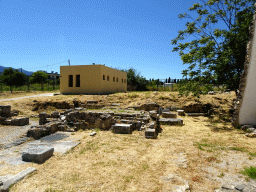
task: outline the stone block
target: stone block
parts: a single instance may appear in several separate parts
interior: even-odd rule
[[[0,114],[4,116],[7,115],[9,115],[11,111],[11,105],[1,105],[0,108]]]
[[[112,125],[112,129],[111,127],[113,133],[124,134],[131,134],[132,130],[132,124],[120,124],[116,123],[115,125]]]
[[[206,113],[186,113],[187,116],[206,116]]]
[[[154,129],[147,129],[145,132],[145,138],[150,139],[156,139],[157,135],[156,130]]]
[[[11,125],[16,126],[22,126],[30,124],[29,123],[29,117],[23,117],[25,118],[20,118],[12,119],[11,121]]]
[[[22,156],[22,160],[28,162],[42,163],[46,160],[50,158],[53,154],[54,150],[54,148],[46,147],[42,146],[38,146],[36,147],[30,148],[23,152]]]
[[[58,111],[54,111],[51,115],[51,118],[59,118],[60,116],[59,112]]]
[[[94,136],[98,133],[95,132],[93,132],[89,134],[91,135],[89,136]]]
[[[178,115],[181,116],[185,116],[185,114],[184,110],[177,110]]]
[[[44,125],[46,122],[47,114],[44,112],[40,113],[39,114],[39,125]]]
[[[161,111],[164,112],[170,112],[170,109],[169,108],[165,108]]]
[[[95,100],[87,100],[87,103],[93,104],[97,104],[99,102]]]
[[[167,112],[163,112],[162,115],[164,118],[177,118],[177,114],[175,113]]]
[[[160,118],[159,121],[160,124],[173,125],[183,125],[183,119],[177,118]]]

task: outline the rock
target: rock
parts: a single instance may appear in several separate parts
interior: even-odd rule
[[[44,112],[40,113],[39,114],[39,125],[44,125],[46,122],[47,114]]]
[[[155,120],[157,117],[157,113],[154,109],[154,111],[149,111],[149,116],[153,119]]]
[[[242,125],[241,128],[243,130],[245,130],[253,126],[251,125]]]
[[[216,95],[216,92],[214,91],[209,91],[208,94],[211,95]]]
[[[236,188],[232,185],[228,184],[225,184],[221,186],[223,187],[221,188],[229,190],[234,190]]]
[[[162,115],[164,118],[177,118],[177,114],[175,113],[167,112],[163,112]]]
[[[4,185],[3,184],[2,180],[1,182],[0,180],[0,186]]]
[[[240,191],[244,191],[242,190],[248,185],[244,184],[240,184],[242,185],[235,186],[235,190],[236,189]]]
[[[91,103],[97,104],[99,102],[95,100],[87,100],[87,105],[88,103],[93,104]]]
[[[24,161],[31,162],[42,163],[46,160],[50,158],[53,154],[54,150],[54,148],[46,147],[42,146],[38,146],[36,147],[30,148],[23,152],[22,156],[22,160]]]
[[[94,136],[98,133],[97,132],[94,132],[90,133],[90,136]]]
[[[247,131],[252,132],[254,132],[256,129],[254,128],[248,128]]]
[[[184,116],[185,114],[184,110],[177,110],[178,115],[180,116]]]
[[[113,133],[122,134],[131,134],[132,130],[132,124],[120,124],[116,123],[115,125],[112,125],[112,129],[111,127]]]
[[[3,116],[8,116],[10,114],[11,110],[11,105],[0,105],[0,115]]]
[[[183,119],[177,118],[160,118],[159,121],[160,124],[173,125],[183,125]]]
[[[206,113],[186,113],[187,116],[206,116]]]
[[[60,115],[58,111],[54,111],[51,115],[52,118],[59,118]]]
[[[156,139],[157,135],[156,131],[157,130],[153,129],[148,128],[145,132],[145,138],[150,139]]]
[[[162,113],[165,112],[170,112],[170,109],[168,108],[164,108],[162,111]]]

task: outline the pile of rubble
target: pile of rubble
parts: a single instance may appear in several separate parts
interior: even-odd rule
[[[30,124],[29,123],[29,117],[18,116],[18,115],[19,112],[15,110],[11,111],[11,106],[9,105],[0,105],[0,124],[3,125],[21,126],[22,126]],[[18,117],[13,118],[13,116],[17,116]]]

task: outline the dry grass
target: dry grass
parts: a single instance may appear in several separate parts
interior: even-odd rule
[[[169,174],[177,174],[188,181],[191,187],[192,191],[213,191],[219,184],[206,178],[207,172],[201,168],[209,166],[213,163],[219,163],[220,159],[224,153],[231,151],[248,155],[248,158],[254,159],[256,148],[255,144],[255,139],[244,137],[243,132],[233,128],[229,122],[220,123],[206,117],[183,117],[185,126],[162,126],[163,130],[158,136],[157,140],[148,140],[144,138],[143,132],[136,131],[129,135],[124,135],[114,134],[108,131],[99,131],[95,137],[89,137],[90,130],[76,132],[73,136],[82,136],[81,144],[63,156],[56,154],[42,165],[30,164],[22,167],[21,170],[28,166],[32,166],[39,170],[12,187],[10,191],[160,191],[165,188],[167,184],[161,179]],[[70,102],[75,98],[83,101],[91,99],[98,100],[102,100],[108,103],[120,103],[120,107],[127,107],[145,103],[146,102],[156,102],[164,107],[175,105],[180,106],[194,102],[195,98],[191,97],[183,98],[178,96],[178,93],[172,92],[159,92],[155,94],[154,92],[135,92],[133,93],[120,93],[107,96],[57,96],[50,98],[37,98],[41,101],[47,100],[65,100]],[[203,96],[198,100],[203,103],[209,102],[226,110],[231,106],[235,93],[230,94],[210,95]],[[24,111],[27,113],[36,113],[31,111],[31,99],[26,99],[16,104],[16,108]],[[183,151],[187,156],[187,167],[179,167],[174,163],[178,156]],[[2,170],[7,174],[9,170]],[[232,170],[238,172],[240,170]]]

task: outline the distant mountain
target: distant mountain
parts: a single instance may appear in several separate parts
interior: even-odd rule
[[[31,76],[33,72],[27,71],[23,69],[22,72],[27,75],[30,76]],[[6,67],[0,66],[0,72],[1,74],[4,70],[4,69],[8,68],[12,68],[13,67]],[[18,71],[21,72],[21,68],[19,68]],[[13,69],[14,69],[15,68],[13,68]]]

